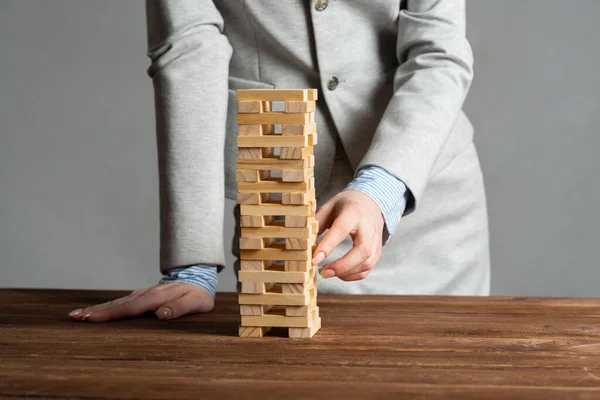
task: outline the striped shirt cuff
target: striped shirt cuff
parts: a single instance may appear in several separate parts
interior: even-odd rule
[[[406,197],[407,189],[404,183],[393,175],[380,167],[370,166],[361,169],[354,180],[349,183],[344,190],[357,190],[366,194],[374,200],[381,209],[384,219],[387,231],[389,235],[393,234],[405,210],[407,201]]]
[[[158,284],[164,284],[172,282],[182,282],[192,284],[203,288],[210,293],[213,298],[215,297],[218,281],[217,270],[216,266],[200,264],[195,266],[173,268],[166,271],[163,277]]]

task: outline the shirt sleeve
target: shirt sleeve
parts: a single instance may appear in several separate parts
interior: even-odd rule
[[[394,233],[403,213],[405,212],[408,198],[410,194],[404,182],[394,176],[382,168],[372,166],[363,168],[358,171],[356,178],[347,185],[345,190],[357,190],[366,194],[374,200],[381,210],[385,223],[383,244],[388,241],[390,236]]]
[[[173,268],[164,272],[164,275],[158,284],[164,284],[174,282],[182,282],[192,284],[201,287],[210,293],[213,298],[215,297],[216,291],[218,284],[217,266],[215,265],[203,264],[193,265],[194,266]]]

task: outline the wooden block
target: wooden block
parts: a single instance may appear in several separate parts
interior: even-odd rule
[[[270,124],[263,124],[265,125],[261,125],[262,129],[262,135],[270,135],[274,134],[274,125]],[[243,124],[242,126],[244,126]]]
[[[282,181],[287,182],[303,182],[307,180],[313,176],[314,172],[313,168],[309,167],[302,170],[296,170],[286,169],[282,170]]]
[[[259,227],[245,227],[241,228],[241,236],[249,238],[308,238],[314,235],[312,224],[306,227],[298,227],[300,228],[293,227],[289,228],[284,226],[284,221],[275,221],[274,223],[267,226]],[[254,218],[264,218],[266,217],[261,217],[251,216]]]
[[[238,148],[238,159],[261,159],[262,157],[262,149],[257,147],[252,148],[250,147],[246,147],[248,148],[240,147],[242,148]]]
[[[246,315],[259,316],[263,315],[269,311],[273,306],[271,305],[240,305],[240,315]],[[295,316],[301,316],[299,315],[292,315]],[[287,309],[286,311],[286,316],[287,314]]]
[[[241,215],[266,216],[302,216],[306,217],[314,214],[314,210],[312,204],[300,205],[283,205],[279,203],[266,203],[268,204],[255,205],[241,204]]]
[[[238,104],[238,113],[262,113],[263,111],[263,103],[260,101],[239,101]]]
[[[289,317],[285,315],[285,310],[270,310],[266,315],[260,316],[241,316],[241,322],[242,326],[257,326],[280,327],[311,327],[311,319],[312,315],[293,317]]]
[[[272,327],[256,327],[240,326],[239,331],[239,336],[242,337],[263,337],[263,335],[267,333],[271,328]]]
[[[316,308],[316,297],[313,297],[309,305],[301,306],[286,306],[286,315],[289,316],[305,316],[309,315],[311,311],[315,308]]]
[[[241,282],[241,293],[261,294],[265,293],[276,285],[272,282]],[[245,325],[252,325],[250,324],[242,324]]]
[[[316,89],[245,89],[236,91],[236,99],[239,101],[307,101],[312,100],[316,100]]]
[[[261,260],[241,260],[240,263],[240,273],[245,271],[252,272],[260,272],[265,270],[265,262]]]
[[[253,260],[274,261],[278,260],[291,261],[312,260],[312,249],[300,250],[286,250],[284,245],[276,244],[268,248],[260,250],[240,250],[241,259],[246,260]]]
[[[256,182],[260,181],[260,175],[258,170],[236,170],[236,181],[239,182]]]
[[[303,182],[283,182],[276,180],[267,180],[259,182],[240,182],[238,185],[238,192],[241,193],[304,193],[308,191],[314,191],[314,176]]]
[[[285,270],[288,271],[310,271],[313,267],[311,260],[312,258],[311,256],[310,259],[304,260],[291,260],[285,261]]]
[[[243,169],[239,170],[236,170],[236,182],[258,182],[266,180],[270,178],[270,173],[265,170],[258,170]]]
[[[240,249],[263,249],[266,247],[270,246],[274,243],[274,239],[270,238],[250,237],[240,237],[239,241],[239,245]],[[249,228],[252,229],[263,229],[261,228]],[[247,227],[242,229],[248,229]]]
[[[307,192],[297,191],[299,192],[288,192],[282,194],[282,204],[289,205],[295,205],[310,204],[315,202],[315,194],[314,190],[311,190]]]
[[[281,286],[283,294],[298,294],[309,293],[315,287],[316,275],[313,279],[309,279],[308,283],[283,283]]]
[[[300,124],[302,125],[294,124],[283,124],[282,127],[282,133],[281,131],[282,136],[301,136],[316,135],[316,123],[308,123],[306,124]]]
[[[263,112],[268,112],[272,111],[272,107],[271,109],[272,104],[271,101],[262,101],[262,108]]]
[[[289,338],[302,339],[312,338],[321,327],[321,318],[319,317],[314,321],[312,322],[310,328],[289,328],[288,333]]]
[[[260,238],[246,238],[240,237],[239,240],[239,245],[240,249],[262,249],[266,246],[263,245],[263,240]],[[286,247],[287,249],[287,244]]]
[[[238,204],[244,204],[255,205],[261,204],[261,193],[238,193],[237,200]]]
[[[263,130],[261,125],[242,125],[238,127],[238,136],[260,136],[263,134]]]
[[[312,247],[316,240],[316,234],[309,238],[296,238],[294,237],[290,238],[286,238],[285,246],[287,250],[297,250],[308,249]]]
[[[289,272],[285,271],[285,267],[282,265],[275,265],[263,271],[239,271],[238,276],[238,280],[241,282],[266,282],[289,283],[304,283],[311,279],[310,272],[299,271],[295,272]]]
[[[264,170],[301,170],[311,168],[314,161],[314,156],[307,157],[309,158],[299,160],[291,159],[281,159],[278,157],[273,157],[257,159],[238,159],[237,164],[237,170],[249,169],[253,170],[257,169]]]
[[[309,220],[308,217],[302,216],[285,216],[284,226],[287,227],[305,227],[309,224]]]
[[[274,126],[271,124],[262,124],[264,125],[256,124],[249,125],[238,125],[238,136],[251,137],[257,137],[265,135],[272,135],[274,132]]]
[[[316,105],[315,101],[300,102],[296,101],[285,102],[285,113],[311,113],[315,111]]]
[[[318,90],[316,89],[307,89],[307,100],[310,101],[317,101],[318,99]]]
[[[269,193],[256,193],[248,192],[246,193],[238,193],[238,203],[248,205],[259,205],[270,200],[271,197]]]
[[[261,158],[269,158],[274,157],[274,148],[272,147],[264,147],[262,148],[261,149]]]
[[[316,135],[300,136],[265,135],[259,136],[240,136],[237,137],[237,147],[242,148],[276,147],[309,147],[315,140]]]
[[[312,122],[310,118],[314,118],[311,113],[290,114],[283,112],[264,112],[266,113],[244,114],[238,114],[237,117],[238,125],[269,124],[307,124]]]
[[[300,306],[310,304],[311,296],[310,298],[310,293],[300,294],[281,294],[281,287],[275,286],[268,292],[264,294],[256,294],[242,293],[238,295],[238,301],[240,305],[270,305],[293,306]],[[279,289],[278,291],[274,289]]]
[[[314,149],[313,145],[308,147],[281,147],[280,152],[280,158],[285,159],[301,159],[309,157],[314,155]]]
[[[265,225],[264,219],[261,217],[257,216],[253,216],[241,215],[240,218],[240,225],[243,227],[261,227]]]
[[[274,220],[271,216],[242,215],[244,214],[242,211],[240,218],[240,224],[242,228],[258,228],[263,227],[269,224]]]

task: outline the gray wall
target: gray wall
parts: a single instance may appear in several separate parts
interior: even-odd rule
[[[600,58],[600,2],[595,0],[575,0],[568,2],[553,0],[514,0],[508,1],[468,1],[468,32],[476,57],[476,79],[465,107],[477,130],[476,139],[486,178],[491,229],[493,276],[493,292],[497,294],[522,294],[564,296],[599,296],[600,268],[600,186],[597,181],[600,170],[600,76],[599,72]]]
[[[151,82],[146,76],[144,9],[142,1],[41,0],[4,0],[0,1],[0,223],[0,287],[135,288],[153,284],[157,279],[158,211]],[[491,224],[494,294],[593,296],[597,295],[600,224],[600,186],[593,180],[600,170],[600,158],[595,154],[600,148],[600,108],[597,94],[600,84],[597,69],[599,64],[600,2],[578,0],[568,4],[557,0],[481,0],[468,2],[469,34],[476,56],[476,77],[466,108],[477,130],[477,141],[487,181]],[[234,278],[231,267],[221,275],[220,290],[234,290]],[[233,203],[228,201],[226,213],[230,216]],[[228,243],[231,239],[231,228],[224,233]]]

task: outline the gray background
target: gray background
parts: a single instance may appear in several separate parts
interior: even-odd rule
[[[158,278],[158,209],[151,81],[146,76],[144,2],[113,0],[0,0],[0,233],[0,287],[112,288],[129,289],[154,284]],[[597,296],[600,248],[600,186],[595,180],[600,170],[600,137],[599,74],[600,1],[591,0],[567,2],[555,0],[468,1],[468,32],[476,57],[476,78],[465,107],[474,124],[488,189],[492,244],[493,294],[511,295]],[[221,273],[220,290],[235,290],[232,267]],[[224,237],[231,242],[231,217]],[[228,201],[226,213],[230,217],[233,203]]]

